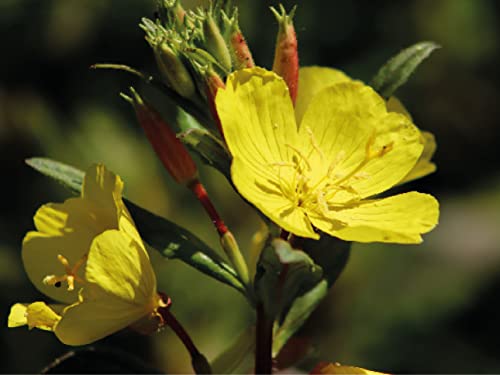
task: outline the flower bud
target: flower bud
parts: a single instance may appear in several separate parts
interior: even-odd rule
[[[229,41],[229,47],[234,71],[237,70],[247,68],[251,68],[255,66],[253,58],[250,50],[244,36],[239,27],[238,20],[238,15],[237,8],[235,8],[231,18],[227,17],[223,12],[224,29],[226,30],[226,36]]]
[[[225,85],[221,77],[209,66],[205,71],[204,75],[206,86],[206,93],[210,111],[221,135],[223,135],[223,132],[220,120],[217,111],[215,103],[215,99],[217,92],[219,88],[225,88]]]
[[[194,98],[196,94],[195,84],[191,75],[181,59],[180,55],[175,50],[172,46],[170,46],[165,42],[157,44],[154,50],[158,67],[167,85],[169,86],[180,95],[185,98]]]
[[[122,94],[123,98],[131,103],[135,110],[137,118],[146,135],[157,155],[174,180],[180,184],[188,185],[197,179],[198,174],[196,165],[184,145],[165,121],[161,118],[160,114],[144,101],[134,89],[130,87],[132,98]]]
[[[215,21],[213,17],[211,12],[207,12],[205,19],[203,21],[203,31],[206,43],[206,49],[214,56],[217,61],[223,68],[229,72],[232,66],[230,53],[228,47],[225,42],[220,30]]]
[[[288,86],[292,102],[295,103],[298,87],[299,64],[296,34],[293,23],[293,17],[296,9],[295,6],[287,16],[284,7],[280,5],[280,13],[271,7],[271,10],[274,14],[279,24],[279,29],[277,37],[273,67],[273,71],[279,75],[284,79]]]

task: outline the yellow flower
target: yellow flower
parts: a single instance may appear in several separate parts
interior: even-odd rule
[[[344,73],[335,69],[324,67],[313,66],[301,68],[299,72],[299,90],[296,105],[296,117],[299,124],[312,97],[325,88],[332,85],[343,82],[355,82]],[[399,183],[399,184],[423,177],[435,171],[437,166],[430,161],[436,149],[436,142],[433,134],[426,131],[421,131],[421,141],[424,145],[424,149],[420,157],[415,165],[410,171]],[[390,97],[386,104],[388,111],[402,114],[412,120],[411,116],[399,100],[395,97]]]
[[[407,116],[393,112],[388,112],[385,101],[368,86],[351,80],[329,85],[311,97],[307,105],[298,106],[295,114],[285,83],[279,76],[260,68],[240,70],[229,76],[225,90],[219,90],[216,102],[226,141],[233,156],[231,171],[233,182],[240,193],[283,229],[302,237],[320,238],[314,228],[348,241],[371,242],[421,243],[421,234],[430,231],[437,223],[439,210],[437,201],[429,195],[412,192],[381,199],[366,199],[389,189],[401,181],[415,165],[423,150],[420,133]]]
[[[23,241],[22,257],[28,277],[40,291],[60,303],[51,305],[40,302],[13,305],[8,321],[9,328],[23,325],[53,331],[62,342],[69,345],[83,345],[95,341],[144,319],[157,318],[156,309],[163,303],[156,291],[156,280],[147,252],[130,215],[122,200],[123,183],[120,177],[107,170],[103,165],[94,165],[86,173],[81,197],[68,199],[62,204],[48,204],[41,207],[33,218],[37,231],[28,232]]]

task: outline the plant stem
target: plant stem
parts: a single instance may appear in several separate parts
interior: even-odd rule
[[[209,363],[205,357],[197,348],[188,333],[180,323],[170,311],[170,304],[167,304],[166,307],[159,307],[158,312],[161,316],[166,324],[173,330],[184,345],[189,353],[191,357],[191,362],[194,370],[196,374],[211,374],[211,369]]]
[[[265,311],[263,304],[259,303],[257,307],[256,341],[255,370],[255,374],[272,374],[272,346],[273,324],[273,320],[268,317]]]
[[[200,202],[207,213],[218,232],[221,237],[229,230],[219,215],[217,211],[211,201],[203,185],[199,180],[195,180],[192,184],[188,186],[195,195]]]
[[[249,296],[251,296],[250,278],[249,277],[248,267],[236,240],[223,221],[217,211],[203,185],[197,178],[188,187],[195,195],[207,213],[215,227],[220,237],[222,247],[246,288]]]

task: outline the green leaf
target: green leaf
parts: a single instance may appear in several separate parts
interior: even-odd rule
[[[191,129],[178,135],[179,139],[189,147],[193,152],[197,153],[204,162],[210,166],[218,170],[231,182],[230,169],[232,158],[223,142],[210,131],[203,129]]]
[[[178,259],[206,274],[232,287],[245,294],[245,288],[237,276],[235,271],[213,250],[201,240],[189,231],[126,200],[124,200],[137,226],[142,238],[151,246],[158,250],[162,255],[170,259]]]
[[[441,47],[434,42],[424,41],[409,47],[403,50],[384,64],[373,78],[370,84],[381,96],[387,99],[402,85],[405,83],[415,70],[432,52]]]
[[[249,373],[252,368],[255,349],[255,326],[251,326],[244,330],[233,343],[212,362],[211,366],[213,374],[228,374]]]
[[[140,233],[145,242],[156,249],[164,256],[171,259],[178,259],[206,274],[228,285],[245,294],[245,289],[235,272],[217,253],[196,236],[187,230],[166,219],[156,215],[125,199],[125,203],[134,219]],[[84,172],[78,169],[53,160],[42,158],[27,159],[26,163],[39,172],[57,181],[67,187],[75,193],[80,194],[84,176]]]
[[[296,297],[305,293],[317,283],[322,278],[322,268],[316,265],[313,261],[307,254],[300,250],[292,249],[289,243],[280,239],[274,239],[263,250],[257,266],[257,270],[255,280],[255,290],[258,298],[263,304],[267,314],[270,317],[276,317],[285,313],[291,305],[293,301]]]
[[[31,167],[40,173],[53,179],[67,188],[74,194],[80,194],[84,176],[84,172],[74,167],[46,158],[32,158],[26,159],[26,163]]]
[[[277,356],[283,347],[292,336],[304,323],[321,301],[327,294],[329,289],[327,281],[323,279],[312,289],[300,297],[296,298],[285,319],[276,331],[273,342],[273,357]]]
[[[327,294],[329,289],[335,282],[346,265],[349,257],[351,243],[323,234],[319,240],[304,240],[302,247],[304,251],[312,260],[317,265],[323,270],[323,278],[311,289],[296,298],[293,302],[285,317],[276,331],[273,346],[273,352],[275,356],[293,335],[304,323],[321,301]]]

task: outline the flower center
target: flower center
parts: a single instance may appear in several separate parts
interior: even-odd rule
[[[65,270],[65,274],[60,276],[52,275],[48,275],[43,278],[43,283],[47,285],[51,285],[58,288],[62,285],[63,282],[67,282],[68,287],[67,288],[68,291],[73,291],[75,287],[75,282],[84,283],[83,279],[76,274],[82,266],[87,260],[87,253],[75,263],[73,267],[71,267],[68,260],[63,255],[59,254],[57,256],[58,261],[62,264]]]
[[[318,145],[311,130],[307,128],[310,144],[310,150],[307,155],[292,145],[285,145],[293,151],[292,162],[278,162],[271,165],[278,167],[278,174],[279,188],[282,194],[289,199],[293,207],[320,212],[325,215],[335,207],[334,198],[339,192],[347,193],[350,197],[346,199],[345,195],[339,205],[343,205],[361,200],[360,194],[352,187],[353,183],[362,179],[369,178],[369,174],[362,170],[369,162],[386,154],[392,150],[393,142],[389,143],[379,148],[374,148],[375,138],[375,132],[368,140],[365,147],[365,157],[353,170],[347,173],[341,173],[338,168],[346,157],[345,151],[338,152],[330,162],[328,168],[325,167],[325,157]],[[318,168],[325,168],[324,175],[318,175]],[[284,167],[287,171],[281,171]]]

